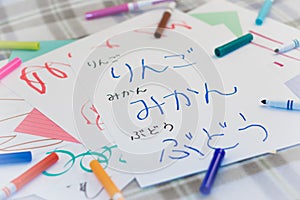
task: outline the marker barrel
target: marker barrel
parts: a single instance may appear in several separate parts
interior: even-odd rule
[[[58,159],[58,155],[54,152],[50,154],[42,160],[29,169],[2,188],[0,188],[0,199],[5,199],[11,195],[16,192],[33,179],[40,174],[45,170],[55,163]]]
[[[93,172],[97,178],[103,186],[109,195],[113,200],[123,200],[124,198],[121,192],[117,187],[109,176],[101,165],[97,160],[93,160],[90,162],[90,166]]]
[[[25,151],[27,152],[22,152],[10,153],[0,154],[0,164],[6,164],[19,163],[23,163],[30,162],[32,159],[32,155],[30,151]]]
[[[131,2],[106,8],[98,10],[90,11],[85,13],[85,17],[88,21],[89,20],[106,16],[127,12],[138,10],[145,7],[157,4],[167,2],[172,0],[145,0],[143,1]]]
[[[273,0],[265,0],[263,5],[260,10],[255,22],[257,26],[258,25],[262,25],[263,22],[265,18],[268,14],[270,10],[273,3]]]
[[[129,10],[129,9],[126,2],[123,4],[107,8],[105,8],[100,10],[96,10],[88,12],[85,15],[86,19],[89,20],[106,16],[111,15],[112,15],[124,12],[128,12]]]
[[[176,6],[176,3],[174,2],[170,2],[172,3],[169,3],[168,7],[164,12],[160,21],[154,34],[155,38],[160,38],[164,30],[164,29],[170,18],[172,13]]]
[[[238,38],[215,49],[215,55],[218,57],[222,57],[231,52],[249,43],[253,40],[253,35],[250,33],[247,34]]]
[[[284,44],[279,48],[275,49],[275,52],[278,53],[283,53],[299,47],[300,45],[300,41],[296,39],[295,39],[290,43]]]
[[[39,50],[40,47],[39,42],[27,42],[11,41],[0,41],[0,49],[4,49],[21,50]]]
[[[290,110],[300,110],[300,103],[296,103],[292,100],[287,100],[286,102],[278,101],[274,101],[266,100],[266,105],[274,108],[278,108]]]
[[[34,178],[40,174],[45,170],[55,163],[58,159],[58,155],[57,154],[53,152],[35,165],[31,168],[25,172],[15,179],[10,182],[14,183],[16,185],[17,189],[19,189],[25,185]]]
[[[204,179],[203,180],[200,188],[200,192],[204,194],[209,194],[213,184],[218,171],[220,167],[222,161],[225,155],[225,150],[219,148],[215,150],[214,154],[209,167],[206,174]]]
[[[0,69],[0,80],[6,76],[10,73],[15,69],[20,66],[22,62],[20,58],[15,58],[1,68]]]

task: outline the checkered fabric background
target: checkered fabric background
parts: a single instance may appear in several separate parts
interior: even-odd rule
[[[133,182],[124,189],[125,198],[133,200],[149,199],[205,199],[209,200],[222,199],[276,199],[280,200],[291,199],[300,199],[300,147],[295,147],[280,151],[275,154],[270,154],[247,160],[227,166],[221,168],[215,183],[212,194],[208,196],[202,196],[199,192],[199,187],[204,176],[204,173],[202,173],[144,189],[139,188],[136,182]],[[142,13],[143,11],[132,13],[127,13],[111,17],[107,17],[100,20],[85,21],[84,16],[84,12],[120,4],[129,1],[125,0],[117,0],[113,1],[103,0],[0,0],[0,40],[9,40],[32,41],[74,39],[78,39],[85,36],[99,31],[133,17]],[[270,17],[289,25],[300,29],[300,0],[276,0],[269,16]],[[210,0],[179,0],[177,9],[187,12],[209,1]],[[227,0],[241,6],[257,12],[260,8],[264,0]],[[10,53],[9,51],[0,51],[0,60],[8,57]]]

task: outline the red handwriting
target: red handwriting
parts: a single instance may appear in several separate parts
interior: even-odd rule
[[[170,22],[168,26],[164,27],[167,29],[169,29],[173,30],[179,28],[177,27],[181,27],[189,30],[192,29],[192,26],[188,25],[185,21],[178,21],[174,20]],[[115,48],[119,48],[121,46],[118,44],[112,44],[111,41],[114,38],[110,38],[105,41],[105,43],[98,46],[97,47]],[[150,34],[153,35],[153,31],[146,30],[140,29],[136,29],[138,30],[134,30],[134,32],[142,33],[146,34]],[[154,26],[153,24],[148,27],[151,27],[156,26],[156,23]]]
[[[96,48],[99,47],[114,48],[118,48],[121,46],[118,44],[111,44],[110,40],[112,39],[107,39],[104,44],[99,45],[95,47],[92,48]]]
[[[96,115],[96,119],[92,119],[95,120],[95,123],[97,127],[100,131],[104,130],[104,128],[100,126],[104,123],[100,122],[101,117],[94,106],[95,105],[91,105],[90,107],[89,105],[88,112],[92,111],[92,113],[95,117]],[[89,102],[86,102],[81,108],[81,114],[86,121],[86,124],[91,125],[92,123],[90,119],[90,115],[88,118],[87,114],[89,113],[85,113],[85,109],[88,105]]]
[[[120,45],[114,44],[110,44],[110,41],[108,40],[107,39],[105,45],[109,48],[113,48],[120,47]]]
[[[168,26],[164,27],[170,29],[176,29],[176,27],[182,27],[190,30],[191,28],[192,30],[192,26],[188,25],[186,22],[182,21],[178,22],[173,22]]]
[[[56,62],[47,62],[42,66],[27,66],[22,69],[20,79],[26,82],[27,85],[36,91],[40,94],[45,94],[46,92],[46,84],[40,77],[38,73],[39,72],[44,69],[50,73],[52,75],[60,79],[63,79],[68,77],[66,73],[59,69],[54,67],[70,67],[70,65],[68,64]],[[31,75],[32,77],[29,76]]]
[[[185,21],[181,21],[173,20],[174,21],[170,21],[170,23],[164,28],[172,30],[179,28],[179,27],[190,30],[192,29],[192,26],[188,25]],[[135,30],[133,31],[135,32],[147,34],[153,35],[153,31],[152,30],[148,30],[148,28],[144,27],[146,28],[143,28]],[[147,27],[153,27],[158,25],[156,24],[152,24]],[[164,36],[165,38],[165,35],[161,35]]]
[[[279,67],[283,67],[284,65],[281,63],[274,61],[273,63],[279,66]]]

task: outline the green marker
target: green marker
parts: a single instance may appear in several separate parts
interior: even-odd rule
[[[227,54],[249,43],[253,40],[253,35],[250,33],[247,34],[238,38],[215,49],[215,55],[218,57],[222,57]]]
[[[39,50],[40,46],[39,47],[39,42],[27,42],[11,41],[0,41],[0,49],[4,49],[19,50]]]

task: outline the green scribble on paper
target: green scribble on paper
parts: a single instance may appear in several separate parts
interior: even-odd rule
[[[127,163],[127,161],[126,160],[122,158],[122,154],[120,158],[119,157],[119,162],[123,163]]]
[[[242,35],[243,33],[242,29],[238,15],[236,11],[227,11],[225,12],[215,12],[203,13],[189,14],[192,16],[210,25],[215,25],[224,24],[232,33],[238,37]]]
[[[101,147],[102,151],[103,152],[92,151],[88,150],[88,151],[75,155],[71,151],[67,150],[62,150],[56,149],[45,154],[49,154],[53,152],[54,152],[65,155],[65,156],[69,156],[71,158],[68,160],[64,159],[64,161],[61,160],[60,162],[66,162],[62,167],[61,171],[59,172],[52,173],[47,171],[43,171],[42,174],[48,176],[52,177],[56,176],[60,176],[68,172],[74,165],[76,161],[76,160],[80,159],[80,167],[83,171],[92,173],[91,172],[93,171],[89,168],[85,167],[83,160],[84,157],[91,157],[101,163],[104,169],[106,169],[107,168],[112,155],[112,149],[117,148],[118,148],[117,144],[112,146],[105,146]]]

